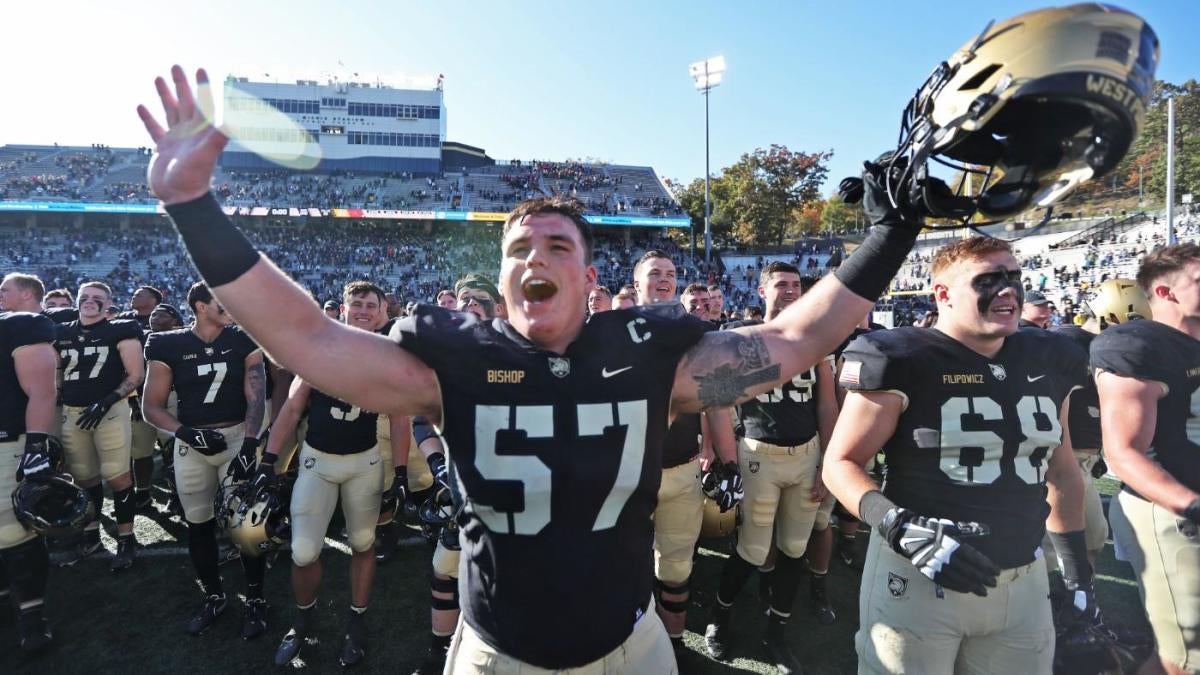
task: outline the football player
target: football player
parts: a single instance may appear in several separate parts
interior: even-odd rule
[[[1066,430],[1068,394],[1086,378],[1086,356],[1065,337],[1043,330],[1017,330],[1022,300],[1021,269],[1006,241],[976,236],[940,248],[931,260],[932,286],[940,317],[936,329],[909,327],[863,334],[846,348],[840,380],[848,392],[826,456],[823,479],[839,500],[874,528],[860,592],[860,627],[855,641],[862,672],[950,672],[960,668],[976,672],[1049,673],[1054,652],[1054,631],[1048,599],[1048,579],[1039,546],[1047,525],[1064,562],[1064,574],[1082,612],[1094,607],[1082,528],[1082,478]],[[883,493],[862,466],[882,447],[888,464]]]
[[[831,358],[826,358],[781,386],[737,407],[738,461],[745,493],[735,552],[725,562],[710,624],[706,627],[705,644],[713,658],[724,659],[729,652],[729,625],[733,602],[755,568],[766,564],[773,548],[780,550],[773,571],[759,580],[770,585],[769,619],[763,643],[769,659],[783,673],[800,671],[799,661],[782,636],[791,612],[808,543],[823,502],[829,497],[820,478],[822,450],[827,445],[837,414]],[[789,263],[773,262],[762,268],[758,292],[765,305],[768,320],[773,320],[802,296],[800,271]],[[827,606],[823,582],[829,566],[827,558],[822,565],[812,565],[814,594]],[[752,321],[730,323],[728,329],[756,324]]]
[[[53,296],[54,305],[45,305],[43,298],[50,298],[55,293],[66,293],[66,300],[70,300],[70,293],[62,289],[45,294],[43,282],[35,275],[16,273],[8,273],[0,284],[0,311],[40,313],[49,317],[56,325],[78,319],[78,311],[73,307],[62,304],[65,299],[61,296]],[[61,428],[62,412],[61,403],[56,399],[54,416],[48,433],[56,438],[61,438]]]
[[[1089,561],[1094,565],[1108,538],[1109,530],[1100,495],[1094,480],[1104,473],[1105,466],[1101,457],[1101,434],[1099,400],[1094,380],[1089,379],[1083,386],[1072,393],[1069,410],[1069,427],[1071,443],[1085,480],[1084,512],[1085,516],[1085,536]],[[1072,339],[1082,350],[1089,351],[1093,340],[1104,329],[1138,319],[1151,318],[1151,311],[1147,299],[1135,280],[1118,278],[1102,282],[1095,296],[1084,304],[1083,310],[1087,318],[1082,325],[1063,325],[1052,330]],[[1048,566],[1054,569],[1058,563],[1053,544],[1048,538],[1043,543]]]
[[[614,297],[613,295],[611,309],[627,309],[637,305],[637,292],[632,284],[623,286]]]
[[[54,324],[47,318],[34,313],[6,310],[0,315],[0,489],[0,567],[5,573],[5,591],[11,590],[11,603],[18,613],[19,645],[27,653],[36,652],[51,643],[52,634],[44,617],[43,606],[47,582],[49,561],[45,541],[16,518],[12,496],[19,480],[34,481],[54,473],[62,459],[62,449],[57,439],[50,435],[55,412],[57,356],[53,348]],[[6,305],[11,303],[5,293]]]
[[[737,468],[729,409],[714,410],[703,414],[676,414],[669,425],[662,447],[662,475],[654,516],[654,555],[657,609],[669,636],[681,670],[689,670],[683,664],[690,659],[682,640],[690,598],[690,580],[695,547],[702,527],[704,494],[701,485],[700,455],[702,447],[711,447],[720,458],[713,468],[714,480],[730,486],[728,500],[720,506],[726,511],[735,507],[741,498],[740,478]],[[686,287],[679,302],[675,302],[676,266],[663,251],[651,249],[639,259],[634,268],[634,285],[637,290],[639,306],[666,305],[682,309],[703,324],[701,330],[715,329],[708,321],[708,289],[704,284],[693,283]]]
[[[274,658],[276,665],[285,666],[297,657],[314,628],[314,609],[322,575],[320,552],[339,497],[351,551],[350,574],[351,600],[343,647],[338,661],[345,667],[359,663],[365,656],[367,631],[365,620],[376,564],[374,540],[383,494],[383,469],[377,447],[377,414],[327,395],[298,378],[293,381],[288,398],[276,420],[277,431],[291,432],[305,415],[309,423],[299,457],[299,472],[291,497],[291,525],[292,589],[296,605],[292,626],[279,645]],[[344,299],[348,324],[370,334],[386,319],[385,293],[372,282],[356,281],[345,286]],[[260,470],[265,480],[274,475],[272,466],[281,447],[278,433],[270,434]],[[403,466],[406,456],[392,457],[397,466]]]
[[[68,289],[54,289],[45,293],[42,303],[43,307],[47,309],[56,308],[74,308],[74,302],[71,294]]]
[[[432,560],[431,593],[431,637],[426,657],[413,675],[433,675],[443,671],[452,635],[460,616],[458,589],[460,554],[459,532],[455,524],[451,522],[444,525],[438,535]],[[419,416],[413,419],[412,432],[414,443],[420,455],[419,462],[427,466],[430,488],[418,503],[423,503],[427,499],[444,498],[451,488],[444,441],[427,417]],[[495,311],[500,299],[499,291],[491,282],[476,274],[470,274],[457,281],[455,287],[459,310],[471,313],[481,321],[488,322],[495,318]]]
[[[136,544],[133,528],[135,508],[131,475],[131,415],[127,398],[143,383],[144,367],[141,355],[141,329],[135,321],[109,319],[106,312],[112,301],[111,289],[105,283],[90,281],[80,286],[77,295],[79,320],[57,326],[55,346],[59,354],[62,371],[60,394],[63,405],[61,431],[68,469],[77,484],[87,489],[96,507],[96,519],[87,526],[69,564],[73,564],[97,551],[101,547],[99,518],[104,493],[101,478],[113,490],[114,513],[118,531],[117,550],[110,565],[113,572],[127,569],[133,564]]]
[[[1133,566],[1155,640],[1159,663],[1147,662],[1141,672],[1156,672],[1159,665],[1168,674],[1200,672],[1200,441],[1194,419],[1200,414],[1200,286],[1200,246],[1190,243],[1161,248],[1142,259],[1136,281],[1148,298],[1153,320],[1133,321],[1108,328],[1093,340],[1090,355],[1099,397],[1104,454],[1110,468],[1125,484],[1110,506],[1109,516],[1115,540]]]
[[[202,281],[190,286],[187,300],[195,319],[189,328],[150,333],[144,352],[149,371],[143,395],[143,415],[147,422],[175,437],[173,467],[177,492],[187,527],[189,554],[205,599],[185,627],[195,637],[208,630],[228,605],[218,569],[218,551],[214,501],[221,481],[241,481],[252,477],[259,439],[245,430],[261,428],[266,400],[263,352],[240,328],[232,325],[224,308]],[[243,639],[254,639],[266,630],[268,607],[263,595],[264,557],[241,555],[246,581],[246,596],[241,633]],[[177,413],[169,410],[169,395],[173,390],[177,396]]]
[[[588,309],[590,314],[595,314],[599,312],[612,310],[612,292],[605,286],[601,285],[597,285],[591,292],[588,297]]]
[[[157,429],[156,439],[162,462],[162,476],[168,491],[168,511],[182,519],[184,515],[182,506],[179,502],[174,475],[174,436]],[[184,319],[178,308],[174,304],[164,303],[157,306],[150,314],[150,332],[163,332],[183,327]],[[167,409],[172,416],[177,416],[177,395],[173,388],[168,396]],[[135,460],[134,472],[135,484],[135,493],[141,486],[138,467]]]
[[[163,300],[163,292],[151,286],[140,286],[134,292],[130,301],[130,310],[120,313],[117,318],[134,320],[138,322],[142,329],[146,331],[150,329],[149,322],[151,313]]]
[[[719,325],[724,323],[725,318],[724,292],[718,284],[710,284],[707,288],[709,294],[710,314],[710,320]]]
[[[197,268],[239,320],[283,364],[315,388],[361,408],[389,414],[424,414],[442,425],[461,502],[463,615],[451,645],[446,672],[512,672],[525,664],[550,670],[583,667],[630,673],[670,673],[676,669],[670,643],[652,604],[652,514],[661,477],[661,449],[670,413],[727,407],[774,388],[815,364],[838,345],[886,287],[914,243],[919,222],[894,209],[882,209],[872,217],[873,231],[839,269],[768,324],[718,332],[704,331],[696,320],[660,316],[652,307],[602,313],[587,321],[586,297],[596,282],[591,227],[577,202],[557,197],[522,202],[507,218],[502,234],[500,288],[507,306],[508,320],[484,324],[471,314],[424,306],[392,328],[393,341],[330,321],[289,278],[251,246],[209,193],[210,179],[227,137],[204,118],[212,103],[206,73],[199,71],[199,102],[181,67],[173,67],[174,92],[161,77],[156,83],[168,122],[165,128],[142,106],[138,112],[157,148],[148,172],[151,189],[164,203]],[[872,168],[870,190],[880,189]]]

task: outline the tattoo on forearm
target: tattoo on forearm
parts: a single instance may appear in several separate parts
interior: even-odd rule
[[[138,382],[127,378],[121,383],[115,391],[119,398],[123,398],[136,390],[138,386]]]
[[[265,411],[265,367],[261,362],[248,368],[246,374],[249,391],[247,397],[247,409],[245,421],[246,435],[256,435],[258,430],[261,429]]]
[[[765,341],[756,334],[746,335],[735,332],[717,332],[706,335],[686,356],[685,366],[691,370],[698,387],[698,395],[702,408],[729,407],[747,397],[746,390],[753,386],[778,380],[780,376],[780,365],[772,361]]]

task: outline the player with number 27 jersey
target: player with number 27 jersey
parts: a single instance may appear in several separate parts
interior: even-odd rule
[[[459,482],[469,496],[461,516],[463,557],[460,582],[465,620],[489,643],[506,645],[517,659],[542,667],[569,667],[591,662],[620,645],[648,608],[652,590],[652,525],[671,390],[679,357],[708,330],[700,321],[663,318],[650,307],[595,314],[563,356],[539,349],[502,320],[484,324],[471,315],[422,305],[415,315],[399,320],[391,336],[435,370],[440,385],[443,415],[441,426]]]
[[[845,349],[841,385],[854,391],[895,391],[906,399],[895,432],[884,446],[887,470],[883,494],[896,503],[923,515],[987,524],[991,534],[969,542],[1003,569],[1032,563],[1044,534],[1048,509],[1044,474],[1049,456],[1064,440],[1059,414],[1069,393],[1087,380],[1087,355],[1067,338],[1044,330],[1023,329],[1005,339],[1001,350],[990,360],[937,330],[914,327],[905,327],[887,331],[876,331],[859,336]]]

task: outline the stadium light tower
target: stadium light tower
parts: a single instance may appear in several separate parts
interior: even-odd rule
[[[705,192],[704,215],[705,237],[705,256],[706,266],[711,266],[711,256],[712,246],[710,222],[711,211],[710,200],[709,139],[709,94],[711,90],[722,82],[726,66],[723,56],[715,56],[700,62],[692,63],[689,67],[689,72],[694,80],[696,89],[704,95],[705,105]]]

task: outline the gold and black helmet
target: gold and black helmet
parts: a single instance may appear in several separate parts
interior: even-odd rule
[[[976,213],[1000,220],[1034,207],[1051,207],[1084,181],[1107,174],[1119,163],[1142,128],[1159,56],[1159,42],[1152,28],[1139,16],[1107,4],[1084,3],[1064,7],[1035,10],[989,26],[936,68],[905,109],[897,152],[893,156],[887,187],[893,205],[910,204],[933,216],[967,220]],[[983,176],[983,188],[975,195],[956,195],[926,171],[928,159]]]
[[[1091,315],[1110,325],[1120,324],[1139,319],[1152,319],[1152,312],[1147,297],[1139,286],[1134,280],[1122,278],[1114,278],[1101,283],[1094,296],[1086,302],[1086,306]]]

